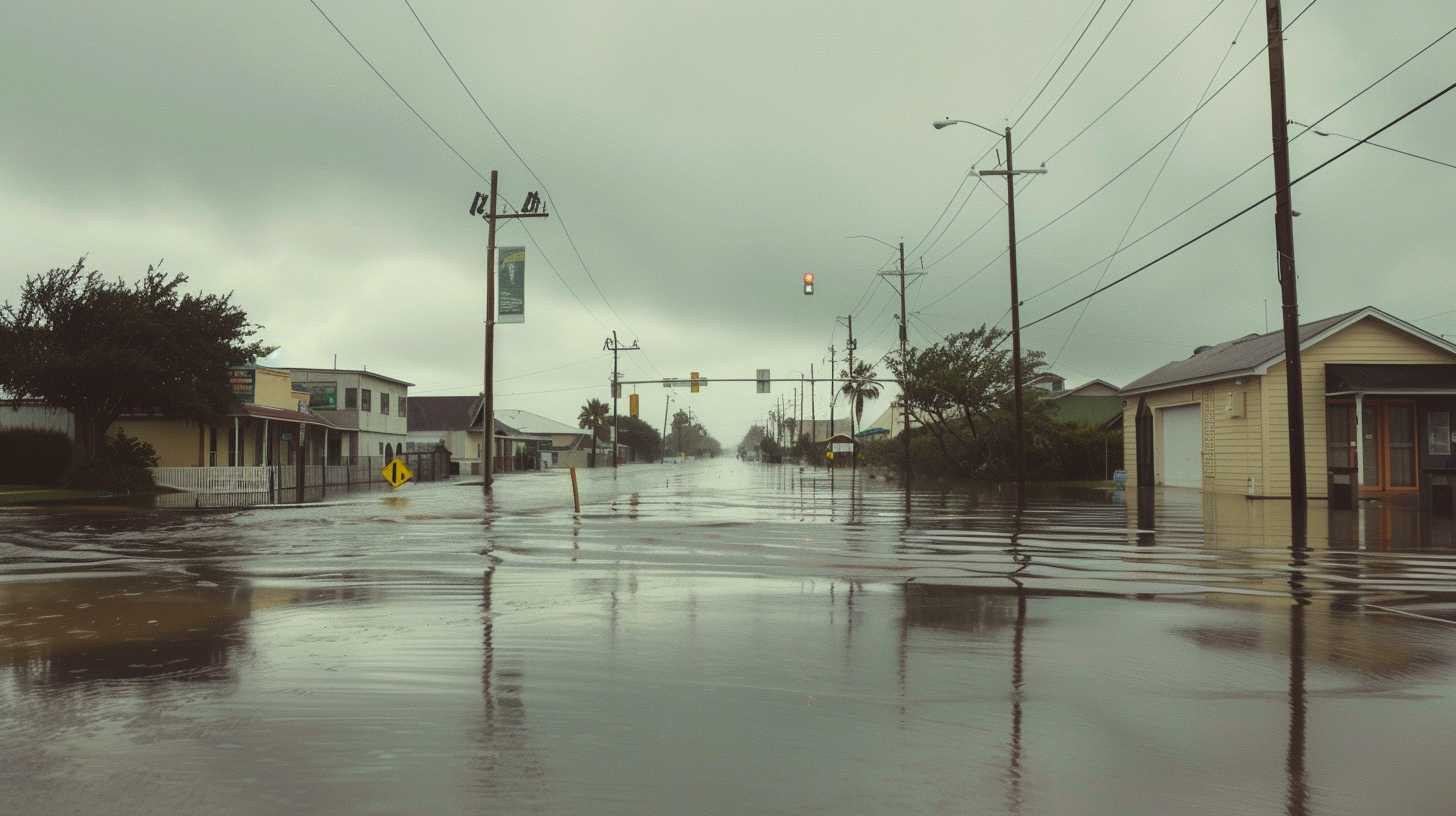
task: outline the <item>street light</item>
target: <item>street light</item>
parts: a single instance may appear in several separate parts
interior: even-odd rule
[[[1005,170],[978,170],[980,176],[1004,175],[1006,179],[1009,245],[1010,290],[1012,325],[1013,383],[1015,418],[1015,466],[1018,508],[1025,504],[1023,383],[1018,284],[1014,203],[1014,176],[1023,173],[1046,173],[1045,168],[1017,171],[1013,167],[1013,144],[1011,128],[1008,124],[1002,133],[972,121],[946,117],[931,123],[936,130],[957,124],[971,125],[994,135],[1003,136],[1006,151]]]

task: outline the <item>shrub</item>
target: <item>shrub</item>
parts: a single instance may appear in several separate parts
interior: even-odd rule
[[[7,465],[0,473],[0,483],[17,483],[51,485],[60,483],[71,461],[72,443],[66,434],[57,431],[26,429],[0,430],[0,461]]]
[[[156,487],[149,469],[157,465],[157,457],[152,445],[136,438],[117,433],[106,437],[94,460],[73,469],[69,480],[72,487],[105,490],[120,493],[136,493],[149,492]]]

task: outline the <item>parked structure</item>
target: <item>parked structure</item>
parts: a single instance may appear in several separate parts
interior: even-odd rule
[[[340,435],[331,440],[330,461],[363,456],[381,456],[387,459],[404,450],[408,431],[408,390],[412,383],[368,371],[312,368],[288,368],[296,387],[308,393],[308,411],[328,420],[332,426],[352,433]]]
[[[1299,334],[1303,365],[1308,486],[1311,497],[1327,497],[1330,484],[1365,496],[1420,495],[1426,504],[1448,502],[1456,477],[1456,458],[1453,454],[1452,414],[1456,412],[1456,345],[1372,306],[1301,325]],[[1129,487],[1154,484],[1269,497],[1288,497],[1290,483],[1286,417],[1287,405],[1282,332],[1249,335],[1213,346],[1199,346],[1188,359],[1168,363],[1122,389],[1125,456],[1129,466]]]

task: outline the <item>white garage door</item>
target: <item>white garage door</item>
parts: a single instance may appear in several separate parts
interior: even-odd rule
[[[1200,488],[1202,484],[1201,459],[1201,428],[1200,407],[1196,405],[1162,409],[1162,483],[1171,486]]]

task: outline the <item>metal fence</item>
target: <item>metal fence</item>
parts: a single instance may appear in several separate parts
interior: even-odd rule
[[[385,487],[381,471],[391,458],[379,457],[359,457],[342,464],[330,465],[292,465],[225,467],[158,467],[150,469],[157,486],[190,494],[210,496],[244,495],[265,497],[264,502],[286,497],[285,492],[298,493],[300,473],[305,491],[312,493],[312,489]],[[398,455],[413,472],[415,481],[436,481],[449,476],[449,454],[443,448],[434,451],[402,453]]]

